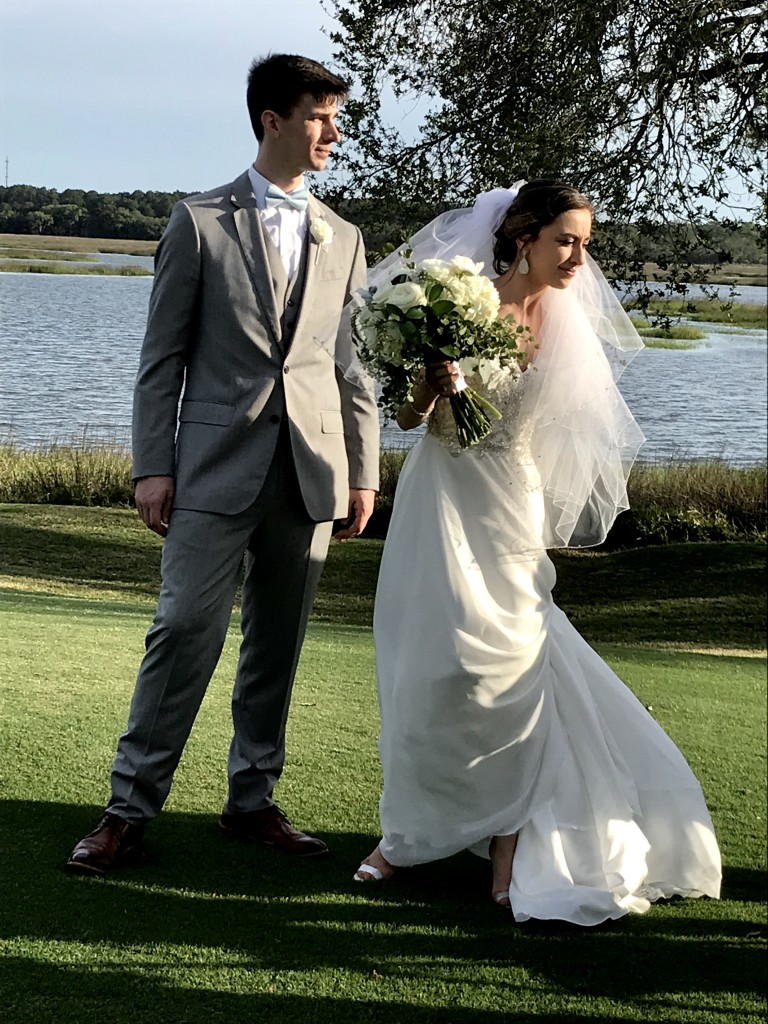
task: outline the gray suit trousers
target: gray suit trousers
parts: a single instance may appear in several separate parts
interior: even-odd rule
[[[112,772],[112,796],[107,809],[126,820],[139,823],[157,815],[168,795],[176,768],[224,644],[242,564],[245,555],[242,609],[242,640],[232,702],[234,733],[229,756],[229,795],[225,809],[236,814],[268,807],[284,763],[286,721],[292,687],[308,617],[326,555],[333,523],[311,521],[304,506],[285,430],[257,501],[243,512],[230,516],[175,508],[172,515],[162,557],[162,587],[155,620],[146,637],[146,652],[138,676],[126,730],[120,738]]]

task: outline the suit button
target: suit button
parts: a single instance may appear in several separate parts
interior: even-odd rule
[[[288,299],[287,302],[287,306],[292,307],[296,304],[295,303],[293,299]]]
[[[281,419],[281,417],[277,414],[272,414],[270,417],[270,422],[274,424],[276,424],[280,423]]]
[[[289,372],[290,367],[286,365],[286,366],[283,367],[283,373],[286,374]]]

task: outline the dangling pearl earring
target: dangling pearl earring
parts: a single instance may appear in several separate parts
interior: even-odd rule
[[[529,272],[529,263],[524,253],[520,259],[518,265],[518,270],[521,275],[527,275]]]

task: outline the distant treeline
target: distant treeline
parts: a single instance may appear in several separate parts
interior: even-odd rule
[[[189,193],[184,191],[173,192],[139,191],[116,193],[100,193],[92,190],[68,189],[60,191],[27,185],[0,186],[0,233],[76,236],[102,238],[153,240],[160,238],[174,204]]]
[[[75,236],[101,238],[157,240],[161,235],[174,204],[190,192],[140,191],[113,193],[68,189],[60,191],[28,185],[0,186],[0,233]],[[645,260],[663,265],[673,251],[686,253],[686,262],[703,264],[716,263],[759,264],[765,263],[765,241],[759,225],[747,222],[713,220],[694,228],[687,224],[657,225],[652,224],[615,226],[599,224],[595,239],[599,246],[601,234],[611,234],[614,246],[641,253]],[[385,251],[388,246],[399,244],[418,225],[440,211],[424,208],[413,223],[405,222],[401,208],[383,209],[380,202],[345,197],[337,202],[329,199],[329,204],[361,227],[369,249],[375,252]]]

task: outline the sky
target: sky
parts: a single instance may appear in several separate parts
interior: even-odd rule
[[[252,58],[272,52],[296,52],[330,64],[333,46],[325,33],[334,23],[317,0],[0,0],[0,183],[5,183],[5,162],[8,158],[8,184],[23,183],[62,190],[69,187],[108,192],[147,190],[195,192],[230,181],[256,157],[256,146],[245,107],[245,81]]]
[[[0,0],[0,184],[7,181],[58,189],[77,188],[108,192],[143,190],[198,192],[232,181],[255,157],[257,149],[245,107],[245,81],[252,58],[272,52],[297,52],[332,65],[332,45],[327,34],[335,24],[319,0]],[[428,100],[398,106],[384,97],[383,115],[412,139]]]

